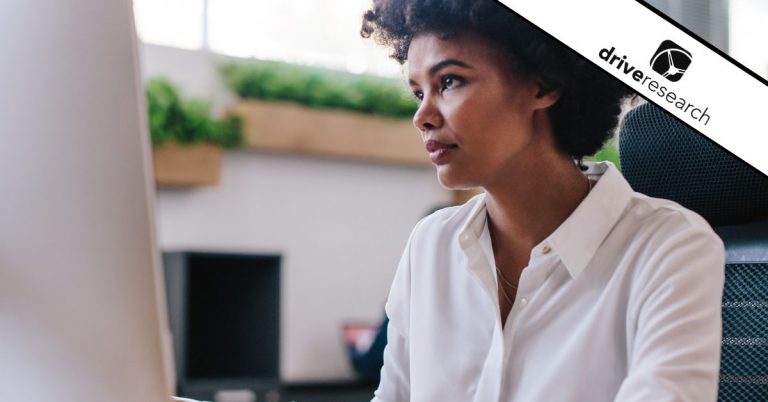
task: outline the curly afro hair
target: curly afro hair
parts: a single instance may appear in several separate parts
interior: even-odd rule
[[[425,33],[435,34],[444,39],[448,39],[466,32],[476,32],[506,52],[515,72],[524,77],[536,77],[545,90],[555,90],[560,92],[560,99],[548,110],[557,144],[563,150],[579,161],[584,157],[596,153],[611,136],[618,122],[621,100],[634,93],[618,81],[496,1],[492,0],[373,0],[373,7],[364,13],[361,34],[365,38],[372,38],[378,43],[393,49],[391,56],[401,64],[405,64],[411,39],[418,34]]]

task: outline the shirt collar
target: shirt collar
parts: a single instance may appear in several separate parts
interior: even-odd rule
[[[590,261],[610,231],[618,221],[629,202],[633,193],[632,189],[619,171],[611,162],[583,162],[588,167],[585,176],[599,179],[588,195],[555,231],[533,249],[538,251],[546,244],[559,256],[571,276],[574,277],[581,273]],[[481,238],[486,222],[486,214],[485,193],[479,195],[460,231],[460,243],[464,248],[471,241],[470,236],[476,239]]]

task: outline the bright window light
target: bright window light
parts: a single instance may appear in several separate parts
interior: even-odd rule
[[[768,53],[765,49],[768,38],[768,26],[765,22],[768,18],[768,3],[764,0],[732,0],[730,4],[730,55],[745,66],[768,80]]]
[[[375,45],[371,40],[364,40],[359,34],[363,13],[370,5],[370,0],[294,0],[272,1],[238,0],[208,0],[208,39],[210,48],[213,52],[235,56],[287,61],[294,63],[317,65],[354,72],[391,76],[400,74],[402,70],[398,63],[388,58],[388,50]]]
[[[204,0],[134,0],[134,9],[138,34],[142,41],[150,43],[187,49],[200,49],[203,44],[203,38]]]

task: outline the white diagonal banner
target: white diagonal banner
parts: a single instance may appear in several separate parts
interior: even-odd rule
[[[499,0],[503,4],[628,85],[646,98],[764,173],[768,175],[768,86],[635,0]]]

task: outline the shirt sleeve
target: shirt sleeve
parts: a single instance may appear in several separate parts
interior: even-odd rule
[[[387,344],[384,350],[384,364],[381,371],[380,384],[374,394],[373,402],[410,402],[409,332],[410,312],[411,276],[411,249],[415,233],[420,223],[413,229],[401,258],[393,281],[385,308],[389,321],[387,329]]]
[[[659,246],[649,259],[647,264],[635,278],[628,306],[628,372],[619,389],[615,401],[717,401],[722,331],[721,305],[724,281],[725,252],[722,241],[709,228],[693,227],[682,231]]]

